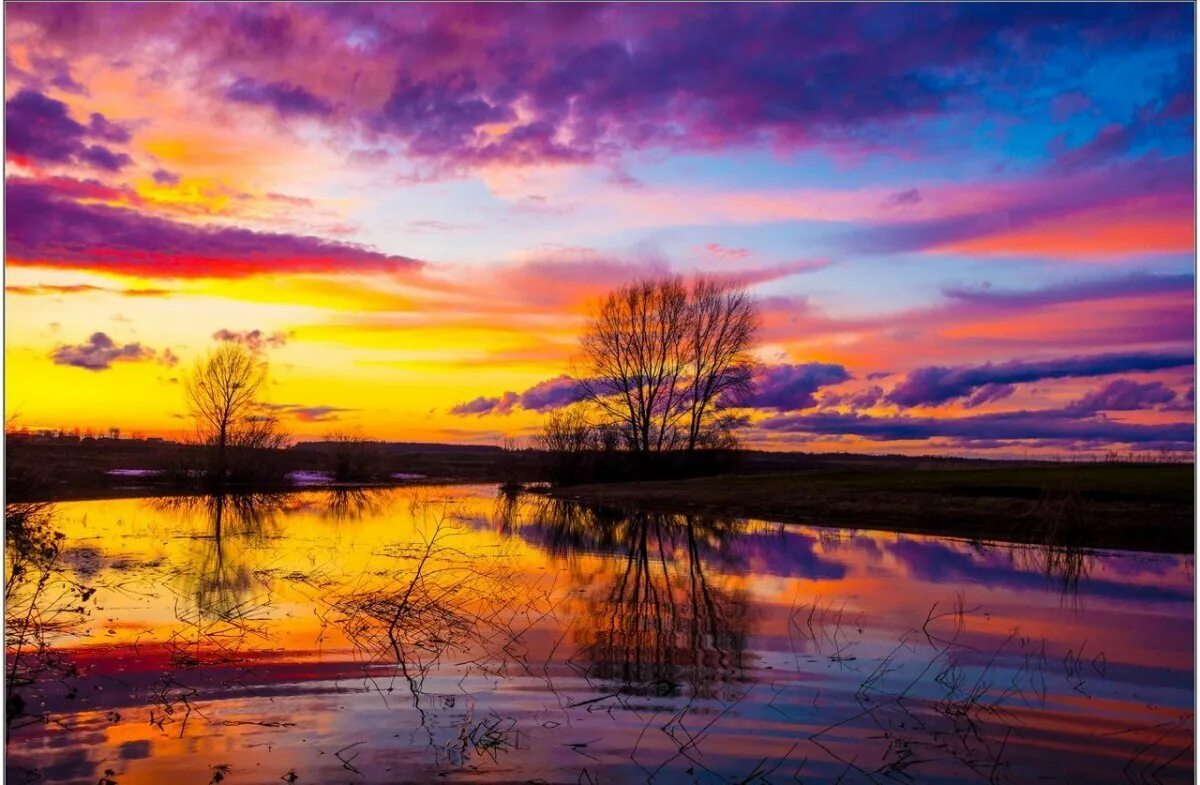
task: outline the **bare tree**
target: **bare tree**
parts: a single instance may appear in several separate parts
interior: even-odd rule
[[[285,438],[278,430],[278,422],[260,398],[267,376],[267,365],[243,345],[232,342],[225,342],[196,364],[186,379],[184,387],[188,407],[195,420],[199,442],[214,448],[213,462],[210,468],[217,479],[224,480],[230,467],[230,448],[272,449],[283,446]]]
[[[748,352],[758,332],[758,316],[756,303],[746,290],[710,279],[701,278],[693,285],[689,307],[688,330],[683,347],[689,381],[687,449],[692,450],[701,445],[707,431],[730,433],[726,426],[731,421],[716,412],[719,402],[734,403],[748,395],[752,388],[755,365]]]
[[[328,444],[328,469],[331,479],[339,483],[367,482],[381,479],[386,476],[385,457],[379,443],[370,441],[362,436],[345,433],[336,432],[325,435],[325,440]]]
[[[639,281],[607,294],[581,339],[586,368],[581,384],[587,400],[625,435],[629,448],[639,452],[655,452],[684,448],[691,450],[713,443],[705,431],[715,427],[727,433],[730,421],[719,413],[720,404],[734,402],[750,390],[754,368],[749,352],[757,333],[757,305],[746,289],[701,278],[689,290],[679,278]]]
[[[677,432],[676,425],[687,410],[680,382],[687,365],[682,350],[686,335],[689,308],[687,290],[679,278],[644,280],[622,287],[606,296],[583,336],[582,346],[588,369],[582,384],[586,397],[631,436],[631,446],[635,451],[649,452],[675,448]]]
[[[578,406],[572,406],[551,413],[543,425],[543,432],[538,438],[539,445],[546,451],[554,453],[575,453],[590,450],[597,446],[596,431],[589,422],[583,408]]]

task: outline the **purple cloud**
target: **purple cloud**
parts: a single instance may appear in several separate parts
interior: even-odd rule
[[[578,381],[567,375],[563,374],[558,377],[541,382],[528,389],[520,395],[519,404],[526,409],[541,412],[563,407],[582,400],[587,396]]]
[[[1088,281],[1079,281],[1026,290],[950,287],[943,290],[943,294],[952,300],[978,307],[1021,309],[1032,306],[1047,306],[1068,303],[1098,301],[1139,296],[1194,292],[1195,280],[1190,274],[1163,274],[1131,273],[1133,274]]]
[[[816,405],[815,393],[822,387],[833,385],[849,380],[851,376],[843,366],[829,363],[803,363],[799,364],[778,364],[765,367],[757,377],[753,393],[738,404],[748,407],[784,411],[805,409]]]
[[[225,95],[230,101],[266,106],[270,107],[280,115],[285,117],[298,116],[326,117],[334,111],[330,102],[313,94],[303,87],[284,82],[261,82],[242,76],[226,90]]]
[[[1015,393],[1016,388],[1013,384],[1001,383],[987,383],[976,389],[964,402],[965,408],[975,408],[991,402],[1010,397]]]
[[[1014,361],[962,367],[926,367],[913,370],[888,394],[887,401],[902,406],[930,406],[978,394],[979,389],[989,385],[1009,385],[1051,379],[1089,377],[1136,371],[1149,371],[1192,366],[1195,358],[1189,353],[1127,353],[1078,356],[1036,361]],[[992,396],[1004,389],[992,387]]]
[[[234,277],[270,272],[335,272],[341,270],[417,271],[424,264],[408,257],[384,254],[356,245],[307,236],[260,232],[237,228],[193,226],[117,207],[77,202],[67,196],[72,192],[55,182],[9,178],[6,182],[7,258],[9,262],[84,268],[163,277]]]
[[[6,101],[5,125],[6,153],[12,156],[48,163],[64,164],[72,162],[116,172],[133,162],[127,154],[114,152],[106,147],[86,144],[88,138],[95,138],[105,141],[114,141],[120,127],[112,123],[99,114],[93,114],[91,127],[87,127],[72,119],[65,104],[32,89],[24,89]]]
[[[74,79],[71,67],[65,58],[45,56],[35,53],[30,56],[29,70],[21,69],[6,55],[5,62],[6,77],[16,83],[43,93],[49,87],[62,92],[85,96],[89,94],[86,87]]]
[[[877,405],[884,400],[885,394],[882,388],[876,384],[857,392],[843,393],[826,393],[821,398],[820,403],[825,406],[845,406],[854,411],[870,408]]]
[[[107,148],[99,145],[92,145],[84,148],[77,155],[78,160],[93,167],[113,172],[119,171],[132,163],[132,158],[124,153],[115,153]]]
[[[463,416],[473,415],[478,416],[491,413],[498,404],[500,399],[496,397],[479,396],[479,397],[463,403],[458,404],[450,408],[449,412],[454,415]]]
[[[1171,403],[1176,397],[1176,393],[1161,382],[1155,381],[1143,383],[1121,378],[1113,380],[1106,385],[1088,394],[1068,406],[1069,410],[1085,414],[1089,414],[1106,411],[1127,411],[1145,409],[1157,405]]]
[[[954,418],[910,417],[874,417],[855,413],[819,412],[805,415],[795,414],[771,417],[757,423],[757,427],[769,431],[790,432],[836,436],[851,434],[875,441],[897,441],[924,440],[941,437],[977,440],[1044,440],[1051,439],[1099,443],[1130,443],[1165,442],[1189,445],[1193,443],[1193,424],[1177,423],[1146,425],[1125,423],[1101,418],[1081,418],[1074,410],[1054,410],[993,413]]]
[[[226,329],[221,329],[213,333],[212,338],[218,341],[227,341],[242,344],[255,353],[259,353],[269,348],[277,348],[286,345],[288,334],[283,332],[265,333],[258,329],[243,331],[234,331]]]
[[[875,385],[849,397],[847,400],[848,405],[855,410],[870,408],[879,404],[884,399],[884,390],[879,386]]]
[[[93,138],[112,143],[123,144],[129,142],[131,138],[131,131],[123,125],[112,122],[99,113],[91,113],[88,129],[88,134]]]
[[[517,113],[511,107],[491,102],[480,93],[478,84],[469,72],[459,72],[445,75],[434,80],[416,82],[408,73],[401,73],[375,124],[376,129],[392,132],[407,138],[411,152],[423,155],[441,155],[456,150],[471,149],[475,137],[483,126],[513,121]]]
[[[563,407],[584,400],[585,396],[584,390],[577,380],[564,374],[557,377],[540,382],[520,393],[509,391],[500,396],[494,397],[481,396],[451,408],[450,413],[462,416],[492,414],[509,414],[518,406],[528,411],[544,412]]]
[[[498,397],[489,397],[481,396],[467,402],[452,407],[448,412],[459,416],[495,414],[505,415],[511,413],[513,407],[520,401],[517,393],[509,391]]]
[[[63,345],[56,348],[50,355],[55,364],[72,366],[92,371],[108,370],[114,362],[134,362],[155,360],[158,356],[154,350],[135,342],[122,345],[114,342],[109,336],[102,332],[96,332],[84,343],[77,345]],[[174,364],[175,356],[169,350],[163,355],[167,364]]]
[[[275,404],[268,406],[271,410],[294,417],[297,421],[308,422],[326,422],[339,420],[338,414],[355,410],[350,408],[322,405],[309,406],[293,404]]]
[[[39,33],[46,50],[122,55],[132,40],[153,39],[160,58],[194,63],[224,97],[272,106],[282,114],[315,116],[392,136],[412,155],[434,157],[451,164],[612,157],[624,150],[651,147],[720,148],[738,144],[792,146],[832,143],[871,149],[887,133],[912,137],[914,122],[940,113],[969,114],[990,96],[1030,94],[1051,66],[1085,73],[1089,65],[1128,51],[1155,51],[1185,41],[1192,24],[1186,8],[1169,4],[1039,4],[998,8],[984,4],[938,4],[914,13],[905,6],[773,4],[718,4],[675,7],[583,3],[560,7],[529,4],[509,8],[470,4],[230,7],[190,3],[177,8],[121,8],[120,36],[90,14],[112,14],[106,8],[16,4],[12,18]],[[1190,93],[1189,79],[1163,87],[1174,92],[1152,108],[1165,117],[1180,113],[1178,98]],[[345,102],[335,113],[314,91],[318,84]],[[286,72],[289,82],[269,81]]]
[[[1053,226],[1055,220],[1092,210],[1111,209],[1114,204],[1154,200],[1157,213],[1178,218],[1193,211],[1191,170],[1193,166],[1191,155],[1162,156],[1155,154],[1132,160],[1116,161],[1073,174],[1014,183],[1000,204],[942,217],[899,223],[881,223],[848,231],[833,238],[850,248],[869,253],[891,253],[942,247],[977,239],[993,237],[1035,227]]]
[[[1060,149],[1054,163],[1054,167],[1057,171],[1068,173],[1091,167],[1126,153],[1134,145],[1135,135],[1131,128],[1113,123],[1100,129],[1094,137],[1086,143],[1070,149]]]
[[[152,175],[155,182],[160,185],[177,185],[180,181],[180,177],[176,174],[160,168],[154,171]]]
[[[921,203],[922,199],[919,189],[914,188],[894,193],[885,199],[883,205],[887,208],[892,208],[915,205]]]

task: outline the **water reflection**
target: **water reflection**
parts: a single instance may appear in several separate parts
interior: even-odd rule
[[[611,682],[626,694],[676,695],[685,690],[691,695],[710,695],[726,683],[741,679],[751,615],[746,590],[708,576],[700,549],[723,548],[739,525],[729,519],[636,512],[625,514],[546,499],[533,509],[530,519],[557,552],[569,554],[572,549],[612,554],[615,558],[604,561],[590,574],[581,615],[575,629],[576,642],[589,662],[586,676]]]
[[[192,535],[195,549],[179,574],[183,592],[192,599],[192,607],[181,611],[180,619],[204,623],[218,621],[235,624],[252,617],[262,603],[250,601],[254,586],[252,558],[270,538],[278,536],[280,518],[287,508],[286,494],[231,494],[220,493],[200,496],[169,497],[155,501],[155,509],[179,519],[204,522],[204,528]]]
[[[351,522],[367,517],[379,516],[385,513],[391,495],[385,489],[364,487],[362,488],[336,488],[327,490],[319,503],[323,508],[325,516],[337,522]]]
[[[1057,776],[1066,781],[1113,782],[1144,775],[1166,781],[1190,781],[1192,572],[1191,558],[1042,549],[934,538],[777,525],[747,520],[589,508],[537,496],[499,497],[488,487],[93,502],[63,505],[70,579],[95,585],[107,618],[54,649],[81,673],[76,697],[50,696],[42,722],[15,731],[8,772],[38,769],[44,781],[208,781],[219,764],[252,781],[432,780],[663,781],[1023,782]]]

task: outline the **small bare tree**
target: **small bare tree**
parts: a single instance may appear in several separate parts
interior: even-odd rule
[[[371,441],[362,436],[345,433],[336,432],[325,435],[325,440],[328,444],[328,470],[332,481],[340,483],[355,483],[379,480],[386,476],[385,456],[379,444]]]
[[[589,422],[585,411],[579,406],[572,406],[550,413],[543,425],[543,430],[538,439],[539,445],[545,450],[552,453],[578,453],[597,447],[596,431]]]
[[[233,448],[274,449],[284,446],[286,438],[278,429],[278,422],[260,397],[267,378],[267,364],[244,346],[234,342],[226,342],[197,362],[185,381],[184,389],[189,410],[195,420],[199,442],[213,448],[213,457],[210,469],[216,480],[223,481],[227,476],[230,465],[230,453]]]

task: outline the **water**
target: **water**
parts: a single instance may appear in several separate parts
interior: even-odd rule
[[[514,781],[579,782],[1188,782],[1192,781],[1194,561],[1191,556],[1053,551],[916,536],[676,516],[604,513],[534,498],[504,500],[489,486],[354,492],[308,491],[279,496],[113,500],[57,504],[54,524],[68,536],[51,579],[39,590],[29,577],[10,588],[8,666],[31,681],[19,690],[22,715],[9,711],[8,781],[158,783]],[[18,628],[47,644],[14,650]]]

